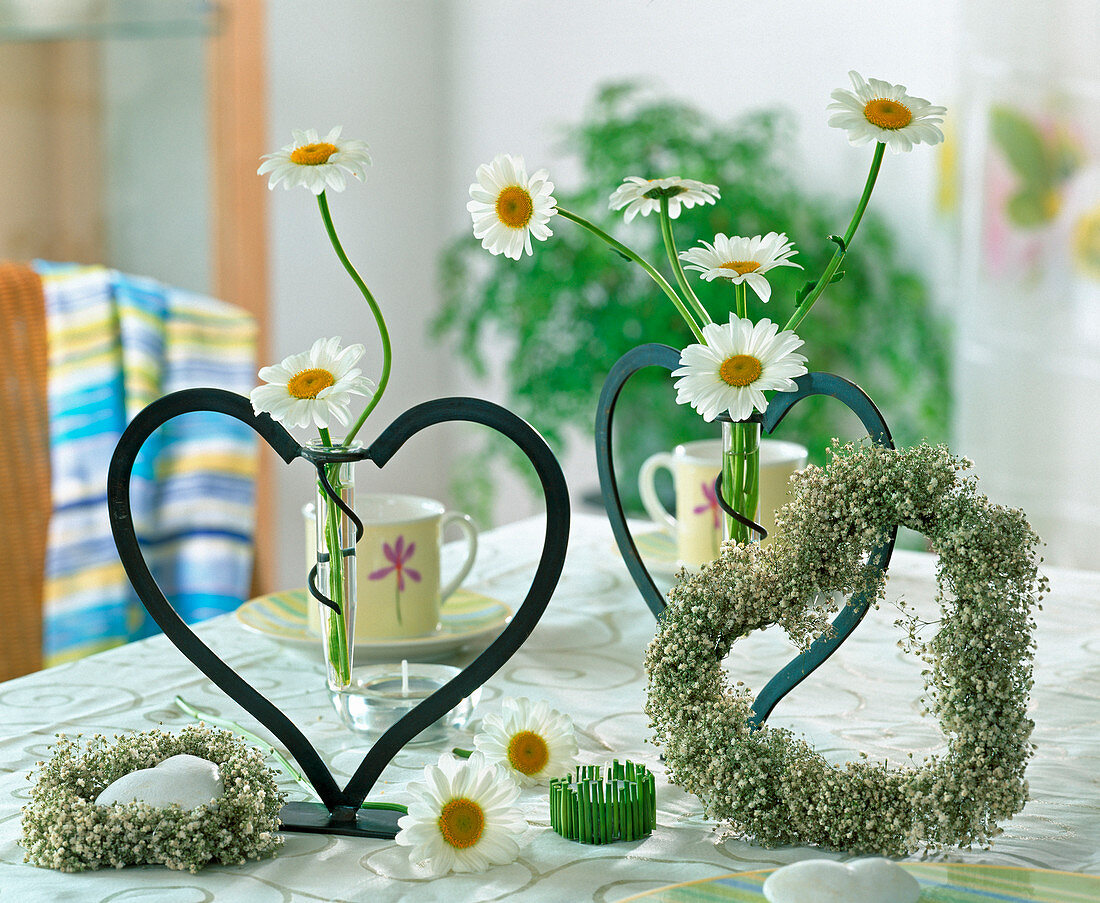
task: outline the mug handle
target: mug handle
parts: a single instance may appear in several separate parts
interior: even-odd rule
[[[478,530],[473,520],[469,515],[458,512],[446,512],[442,517],[440,525],[440,538],[450,524],[456,524],[464,535],[467,547],[467,557],[454,578],[441,588],[440,593],[441,603],[445,603],[450,596],[455,592],[468,575],[474,563],[478,545]]]
[[[662,523],[675,534],[677,527],[677,520],[664,506],[661,502],[655,488],[655,479],[657,471],[663,468],[672,473],[674,456],[667,452],[659,452],[646,459],[641,466],[638,479],[640,498],[643,506],[649,518],[658,524]]]

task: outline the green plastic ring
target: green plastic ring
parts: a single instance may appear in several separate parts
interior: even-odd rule
[[[648,836],[656,825],[656,799],[654,775],[643,765],[614,760],[608,770],[610,777],[605,781],[602,766],[577,766],[575,778],[572,773],[563,778],[551,779],[549,789],[550,819],[553,830],[570,841],[595,844],[636,840]]]

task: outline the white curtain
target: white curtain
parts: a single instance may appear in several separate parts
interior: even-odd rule
[[[1096,468],[1100,435],[1100,58],[1100,6],[1091,0],[1027,3],[981,2],[965,3],[959,111],[956,117],[959,185],[959,275],[956,298],[957,322],[955,448],[975,460],[983,489],[994,500],[1023,508],[1046,543],[1049,564],[1100,568],[1100,480]]]

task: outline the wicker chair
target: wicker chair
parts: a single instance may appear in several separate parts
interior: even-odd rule
[[[0,387],[0,421],[5,427],[7,446],[0,455],[0,571],[6,582],[0,593],[0,680],[7,680],[42,668],[42,603],[45,557],[51,504],[47,388],[47,342],[43,292],[40,277],[24,264],[0,262],[0,361],[4,362]]]

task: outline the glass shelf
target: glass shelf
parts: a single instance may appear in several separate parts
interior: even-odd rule
[[[139,39],[209,35],[216,31],[218,14],[217,4],[208,0],[0,0],[0,42],[16,43],[120,39]]]

